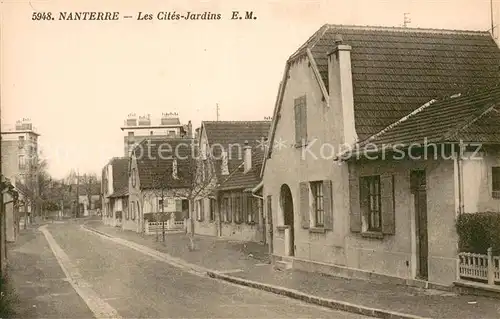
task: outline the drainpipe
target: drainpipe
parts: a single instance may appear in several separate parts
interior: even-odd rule
[[[463,160],[462,156],[464,147],[461,143],[459,148],[460,150],[457,159],[458,186],[459,190],[458,189],[459,203],[459,215],[463,213],[464,212],[463,185]]]

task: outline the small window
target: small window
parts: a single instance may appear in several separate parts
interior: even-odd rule
[[[365,197],[361,202],[368,206],[363,208],[368,214],[367,218],[368,222],[368,231],[380,232],[382,227],[381,210],[381,201],[380,180],[380,176],[366,176],[361,179],[362,184],[361,186],[364,191],[360,195]]]
[[[212,198],[210,200],[210,217],[209,215],[210,221],[214,221],[215,220],[215,216],[216,212],[215,213],[216,207],[216,199]]]
[[[22,170],[26,168],[26,159],[24,155],[19,155],[19,164],[18,162],[19,169],[23,169]]]
[[[134,132],[128,132],[128,137],[133,137],[134,136]]]
[[[492,197],[495,198],[500,199],[500,167],[492,167]]]
[[[19,148],[24,148],[25,144],[25,137],[23,136],[19,136],[19,140],[18,142]]]
[[[318,181],[316,182],[311,182],[311,189],[313,201],[313,209],[315,226],[318,227],[323,227],[324,225],[324,200],[323,187],[323,183],[322,181]]]

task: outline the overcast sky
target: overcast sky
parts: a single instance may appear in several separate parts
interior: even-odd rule
[[[40,147],[49,164],[50,173],[60,178],[76,167],[82,172],[98,172],[112,156],[123,156],[123,132],[119,129],[128,113],[160,115],[164,112],[178,112],[182,122],[193,121],[195,127],[203,120],[214,120],[216,116],[215,104],[220,103],[220,120],[260,120],[272,114],[279,83],[287,57],[324,23],[367,25],[401,26],[405,12],[411,12],[411,27],[480,30],[490,29],[490,0],[385,0],[356,0],[336,1],[332,0],[204,1],[136,1],[118,0],[27,1],[3,0],[2,5],[1,80],[2,124],[14,124],[19,118],[30,117],[41,135]],[[83,11],[120,11],[120,21],[31,21],[34,10],[38,12]],[[124,20],[123,15],[137,16],[138,12],[155,13],[160,11],[199,12],[209,11],[223,15],[220,21],[150,21]],[[253,10],[256,20],[230,21],[232,10]]]

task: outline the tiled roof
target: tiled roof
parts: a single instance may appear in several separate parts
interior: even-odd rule
[[[166,188],[183,188],[192,186],[193,172],[195,168],[193,156],[194,139],[188,139],[156,138],[155,137],[145,139],[134,148],[134,152],[137,162],[141,189],[157,189],[162,186]],[[174,157],[177,161],[177,173],[178,179],[174,179],[172,175]]]
[[[370,143],[380,149],[384,146],[409,145],[413,143],[423,144],[428,143],[462,142],[469,143],[500,144],[500,85],[493,88],[480,90],[467,94],[429,102],[370,138],[360,143],[361,148]]]
[[[120,158],[113,158],[110,163],[112,167],[113,179],[113,188],[114,192],[108,197],[122,197],[128,194],[128,172],[129,158],[125,157]]]
[[[201,126],[204,128],[212,155],[215,159],[215,166],[218,180],[221,185],[219,189],[249,188],[257,185],[260,181],[260,170],[262,165],[264,154],[264,138],[268,136],[271,123],[270,121],[204,121]],[[248,145],[252,147],[252,169],[246,173],[243,172],[243,149],[247,140]],[[230,175],[221,175],[221,158],[220,154],[222,149],[228,151],[228,166]]]
[[[431,99],[437,99],[470,89],[478,89],[499,81],[500,50],[488,32],[437,30],[402,28],[346,26],[338,25],[325,25],[289,58],[289,62],[305,55],[309,47],[325,85],[328,90],[328,62],[327,53],[333,49],[336,35],[341,35],[343,43],[352,46],[351,59],[356,129],[359,139],[363,140],[376,133]]]

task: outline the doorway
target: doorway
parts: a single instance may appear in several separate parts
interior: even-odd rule
[[[412,192],[414,196],[415,222],[415,226],[417,245],[416,244],[417,250],[416,252],[417,256],[417,278],[424,280],[428,280],[428,250],[427,207],[426,184],[426,174],[425,170],[415,170],[411,171],[410,180],[412,187]]]
[[[288,185],[284,184],[281,186],[280,195],[281,207],[283,212],[284,218],[284,226],[288,226],[289,232],[289,237],[285,239],[289,244],[288,256],[294,256],[294,220],[293,199],[292,194]]]

